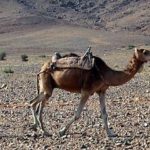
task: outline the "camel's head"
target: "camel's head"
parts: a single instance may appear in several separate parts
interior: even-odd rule
[[[135,48],[135,55],[137,59],[143,62],[145,62],[150,61],[150,51],[148,50],[143,49],[139,49]]]

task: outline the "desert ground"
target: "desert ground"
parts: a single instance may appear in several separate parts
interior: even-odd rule
[[[0,45],[1,51],[5,51],[7,55],[5,60],[0,62],[0,86],[6,85],[4,89],[0,89],[0,149],[5,150],[12,149],[16,150],[21,149],[36,149],[43,150],[47,149],[58,150],[63,149],[69,150],[74,149],[87,149],[91,150],[112,149],[118,150],[125,149],[146,150],[150,149],[150,64],[146,64],[144,70],[140,73],[139,73],[128,83],[118,87],[112,87],[107,91],[106,100],[110,126],[118,135],[118,137],[112,138],[107,138],[103,125],[100,113],[98,98],[96,94],[90,97],[83,112],[80,120],[73,124],[65,136],[59,137],[58,131],[64,126],[66,121],[73,116],[79,102],[80,94],[71,93],[58,89],[54,90],[52,97],[49,100],[43,114],[44,118],[44,124],[46,128],[52,135],[49,137],[43,137],[40,132],[35,132],[30,129],[33,122],[30,108],[26,104],[37,95],[36,84],[36,76],[44,62],[50,59],[51,55],[56,51],[64,54],[70,52],[74,52],[80,55],[83,55],[88,46],[91,46],[93,54],[100,57],[110,66],[114,69],[119,70],[123,69],[125,67],[132,56],[134,50],[129,48],[131,44],[139,47],[143,47],[149,49],[149,37],[147,36],[123,32],[113,33],[80,27],[65,25],[58,26],[54,25],[43,25],[42,27],[37,25],[33,28],[29,27],[16,30],[12,32],[6,32],[0,35]],[[27,62],[22,62],[21,57],[22,53],[28,55],[29,59]],[[5,73],[4,71],[9,68],[15,72],[13,73]]]
[[[60,137],[58,132],[74,114],[80,99],[80,94],[70,93],[59,89],[55,89],[44,110],[43,116],[45,129],[52,134],[50,137],[43,137],[40,131],[36,132],[32,131],[31,128],[33,121],[30,107],[26,104],[37,95],[37,83],[36,76],[44,62],[49,60],[54,52],[58,51],[62,54],[72,52],[83,55],[89,45],[92,47],[93,55],[100,57],[111,67],[117,70],[121,70],[125,68],[133,54],[135,46],[144,48],[150,50],[149,23],[149,4],[148,0],[127,2],[123,1],[102,1],[98,5],[96,0],[92,3],[87,1],[82,1],[81,4],[72,9],[68,8],[72,3],[68,3],[62,6],[52,1],[52,5],[48,1],[42,2],[42,1],[22,0],[8,0],[4,1],[0,1],[0,53],[6,52],[6,59],[0,62],[0,150],[78,150],[82,149],[86,150],[125,150],[129,149],[138,150],[150,150],[150,63],[147,63],[141,73],[137,73],[131,81],[121,86],[116,87],[112,87],[107,91],[106,100],[109,124],[119,136],[112,138],[107,137],[104,129],[99,107],[98,96],[95,94],[89,98],[79,121],[75,122],[64,137]],[[85,23],[93,21],[93,16],[97,21],[97,15],[101,12],[103,17],[102,24],[92,27]],[[28,55],[28,61],[24,62],[20,59],[23,54]],[[6,73],[6,70],[11,71],[14,73]],[[103,21],[108,24],[103,25]],[[101,11],[99,12],[99,6]]]

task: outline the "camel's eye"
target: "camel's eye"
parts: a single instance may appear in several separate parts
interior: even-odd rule
[[[149,54],[148,53],[148,51],[144,50],[143,53],[145,55]]]

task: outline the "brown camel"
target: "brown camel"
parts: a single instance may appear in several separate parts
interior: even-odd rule
[[[74,68],[70,69],[64,68],[58,68],[57,67],[55,71],[49,71],[49,67],[51,63],[51,61],[48,62],[43,65],[41,69],[41,73],[39,75],[39,88],[40,92],[38,96],[34,99],[30,101],[32,113],[33,114],[34,124],[33,126],[35,130],[38,127],[40,127],[44,135],[48,135],[48,132],[46,132],[43,126],[42,117],[42,113],[45,102],[47,101],[52,94],[54,88],[58,88],[73,92],[81,93],[81,99],[78,107],[73,118],[67,123],[65,127],[61,129],[59,133],[62,137],[69,128],[72,123],[80,118],[80,115],[90,95],[94,94],[92,93],[97,93],[99,96],[100,107],[105,129],[108,136],[115,136],[117,135],[113,133],[108,126],[108,116],[106,111],[105,100],[105,94],[107,89],[111,86],[116,86],[121,85],[127,82],[134,77],[134,76],[139,70],[143,65],[145,62],[150,61],[150,51],[143,49],[137,49],[136,47],[133,56],[130,61],[125,70],[121,71],[118,71],[114,70],[107,66],[105,62],[101,59],[95,56],[94,55],[95,60],[95,64],[93,68],[90,70],[85,70]],[[74,55],[74,56],[79,57],[78,55]]]

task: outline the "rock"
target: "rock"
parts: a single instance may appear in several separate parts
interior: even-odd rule
[[[0,89],[2,89],[7,87],[7,84],[2,84],[2,87],[1,85]]]
[[[149,93],[150,93],[150,90],[148,89],[144,92]]]
[[[123,143],[119,142],[114,144],[118,147],[120,147],[122,144]]]
[[[100,128],[100,124],[98,123],[93,126],[95,128]]]
[[[129,140],[125,140],[124,145],[126,146],[131,145],[131,144]]]
[[[139,126],[140,125],[139,122],[135,122],[134,125],[135,126]]]
[[[144,123],[144,127],[148,127],[148,123]]]
[[[83,137],[87,136],[87,133],[84,131],[82,134]]]
[[[126,150],[131,149],[132,150],[133,148],[133,146],[128,146],[124,149]]]
[[[45,150],[49,148],[49,145],[46,145],[42,148]]]
[[[81,149],[87,149],[87,146],[83,144],[81,147]]]
[[[67,135],[64,135],[60,138],[65,139],[67,138]]]

